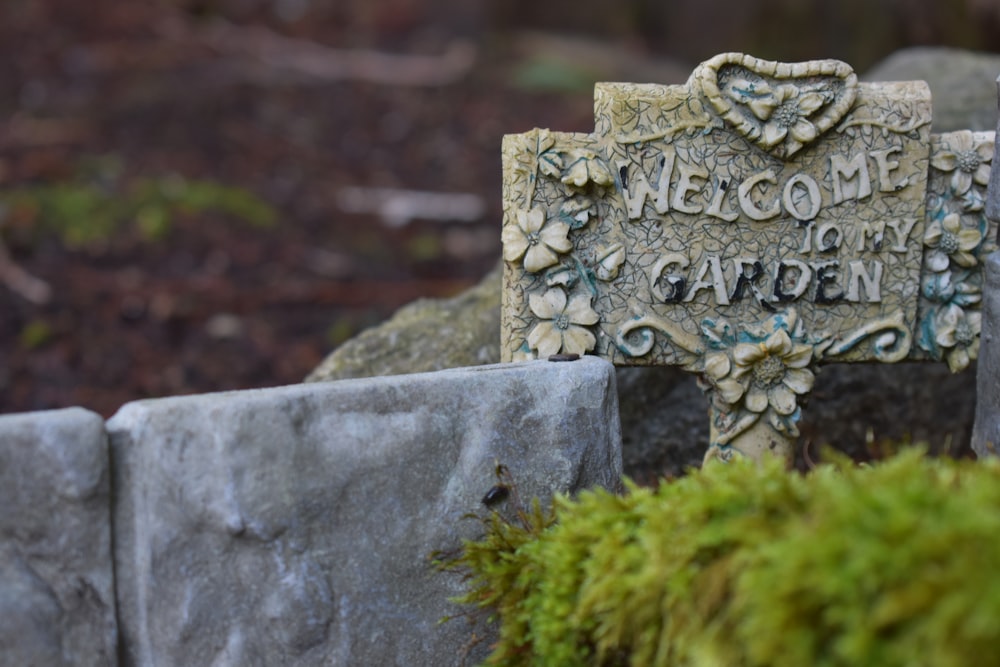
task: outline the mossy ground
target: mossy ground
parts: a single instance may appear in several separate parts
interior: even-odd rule
[[[652,489],[632,485],[623,497],[600,490],[558,500],[550,516],[534,508],[512,524],[492,514],[485,539],[469,544],[454,565],[470,573],[470,591],[463,602],[490,610],[500,620],[500,637],[488,662],[497,665],[837,665],[972,665],[1000,652],[1000,464],[927,458],[917,449],[909,449],[885,461],[860,467],[847,462],[821,465],[807,474],[786,471],[780,463],[715,465]]]

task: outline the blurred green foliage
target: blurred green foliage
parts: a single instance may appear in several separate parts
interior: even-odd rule
[[[21,330],[18,337],[21,347],[25,350],[29,351],[38,349],[50,341],[54,335],[53,327],[44,319],[35,319],[26,323]]]
[[[178,216],[214,212],[224,214],[258,227],[270,226],[277,220],[277,212],[270,204],[247,190],[207,180],[191,180],[178,175],[159,177],[132,177],[126,174],[119,160],[113,157],[83,159],[74,177],[65,181],[26,185],[0,191],[0,231],[4,226],[15,227],[22,238],[26,229],[36,237],[46,232],[54,232],[67,247],[78,248],[109,239],[130,225],[146,240],[155,241],[167,236]]]
[[[909,448],[889,460],[858,467],[848,460],[819,466],[807,475],[786,471],[781,462],[716,464],[654,489],[631,486],[625,497],[602,491],[583,493],[577,500],[557,499],[553,516],[521,509],[519,521],[507,522],[496,513],[486,520],[487,536],[469,544],[449,566],[467,571],[471,591],[460,601],[492,611],[500,619],[500,638],[488,662],[497,665],[672,665],[718,667],[795,665],[836,666],[973,665],[1000,650],[1000,463],[925,458],[918,448]]]
[[[528,90],[579,93],[590,93],[593,89],[595,82],[601,79],[600,75],[589,72],[584,67],[576,66],[557,59],[538,56],[519,64],[513,74],[512,83],[515,87]]]

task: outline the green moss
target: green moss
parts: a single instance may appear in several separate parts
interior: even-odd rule
[[[49,323],[43,319],[35,319],[28,322],[21,330],[18,337],[21,347],[26,350],[34,350],[40,348],[51,340],[53,336],[53,330]]]
[[[275,222],[278,214],[267,202],[245,190],[210,181],[190,180],[175,175],[153,178],[127,178],[119,162],[113,158],[83,160],[75,177],[61,182],[26,185],[0,192],[0,223],[10,220],[20,228],[30,228],[37,233],[54,232],[67,247],[81,247],[110,238],[128,225],[134,225],[141,236],[150,241],[160,240],[168,234],[177,216],[198,214],[210,211],[222,213],[255,226],[268,226]]]
[[[583,493],[577,500],[557,499],[554,518],[510,524],[493,515],[484,540],[468,544],[453,565],[469,569],[471,590],[463,602],[492,610],[500,619],[500,639],[488,663],[499,665],[680,665],[703,666],[814,665],[819,666],[972,665],[1000,652],[1000,470],[996,463],[929,459],[913,449],[873,466],[824,465],[806,475],[786,471],[779,463],[715,465],[654,489],[632,486],[624,498],[602,491]]]

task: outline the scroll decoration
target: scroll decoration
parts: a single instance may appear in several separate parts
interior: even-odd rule
[[[836,357],[843,355],[866,341],[870,341],[874,357],[882,363],[893,363],[904,360],[910,351],[913,336],[904,321],[901,313],[896,313],[890,316],[871,321],[846,335],[833,339],[824,340],[817,344],[817,358],[836,361]]]

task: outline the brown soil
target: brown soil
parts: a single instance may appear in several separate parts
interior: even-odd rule
[[[0,413],[81,405],[106,415],[136,398],[297,383],[339,342],[417,297],[453,295],[491,268],[499,252],[500,186],[499,147],[502,134],[538,125],[573,130],[590,129],[590,93],[546,94],[507,87],[502,53],[460,43],[461,26],[423,46],[414,25],[424,20],[388,3],[361,16],[316,11],[312,21],[287,24],[251,11],[230,21],[202,15],[195,3],[49,0],[0,4],[0,189],[71,181],[85,159],[111,155],[123,168],[114,186],[125,188],[140,177],[209,179],[257,193],[279,211],[276,224],[262,229],[230,215],[179,212],[162,238],[150,240],[129,220],[107,239],[74,246],[37,216],[8,210],[0,219],[0,253],[11,254],[0,284]],[[345,185],[478,194],[487,210],[475,223],[414,220],[394,229],[374,214],[345,213],[339,198]],[[345,65],[341,46],[378,48],[393,45],[395,61]],[[37,304],[16,278],[21,269],[52,288],[47,302]],[[445,58],[426,67],[418,56]]]
[[[574,132],[592,129],[590,77],[646,77],[649,47],[693,63],[717,44],[700,39],[698,30],[733,49],[763,44],[756,55],[772,57],[773,38],[752,26],[775,26],[774,2],[758,0],[729,3],[741,11],[712,11],[712,28],[698,24],[703,0],[668,3],[631,2],[609,22],[601,19],[601,2],[556,3],[541,13],[537,3],[478,0],[150,0],[0,0],[0,197],[20,188],[84,182],[92,191],[126,195],[143,179],[207,179],[257,194],[278,212],[276,223],[265,229],[228,214],[174,210],[164,235],[151,237],[131,214],[115,232],[100,240],[74,244],[35,208],[0,208],[0,413],[81,405],[105,415],[138,398],[297,383],[338,343],[416,297],[453,295],[491,269],[499,252],[501,136],[538,126]],[[391,228],[377,215],[346,211],[342,190],[349,185],[474,194],[486,207],[475,222],[417,220]],[[601,52],[573,42],[561,44],[562,60],[525,55],[510,38],[521,16],[546,29],[558,17],[573,17],[572,28],[612,36],[618,45]],[[848,57],[839,22],[820,40],[788,31],[786,57],[807,55],[802,49],[829,48],[825,56]],[[892,51],[907,36],[882,33],[876,46],[861,43],[858,55]],[[69,218],[76,232],[92,229],[100,222],[83,208]],[[890,20],[897,3],[884,2],[865,16]],[[691,27],[673,20],[674,10],[688,16]],[[734,36],[743,31],[757,40],[742,44]],[[106,167],[78,175],[96,161]]]

